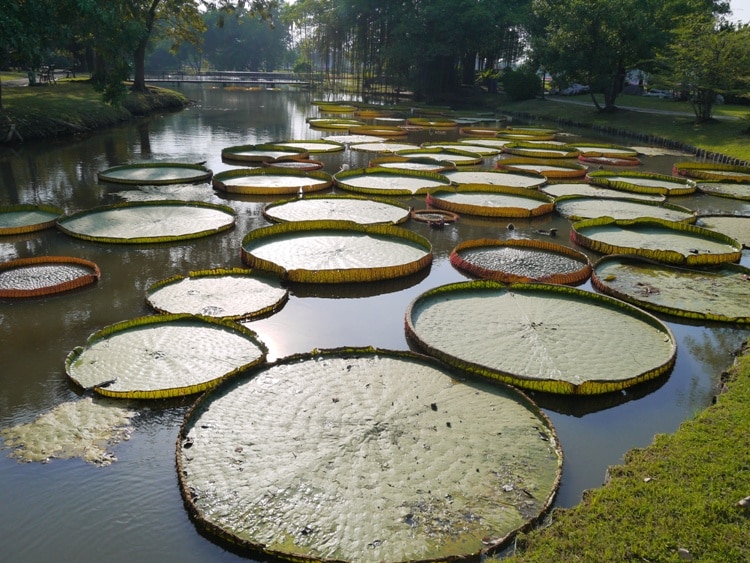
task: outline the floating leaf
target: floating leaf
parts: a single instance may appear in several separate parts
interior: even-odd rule
[[[465,184],[481,184],[497,186],[516,187],[531,189],[537,188],[545,184],[547,180],[543,175],[534,173],[505,171],[501,170],[476,170],[474,171],[447,171],[443,174],[454,184],[460,185]]]
[[[583,183],[562,183],[558,184],[547,184],[541,187],[540,191],[556,198],[568,195],[573,195],[597,198],[621,198],[625,196],[629,199],[633,199],[660,202],[665,201],[665,196],[657,194],[624,193],[621,191],[599,186]]]
[[[398,126],[378,125],[359,125],[361,126],[351,127],[349,131],[352,134],[357,135],[376,136],[388,138],[393,137],[400,137],[405,136],[409,133],[404,129]]]
[[[503,152],[521,156],[544,159],[557,158],[577,158],[580,154],[577,149],[568,145],[537,143],[536,144],[520,142],[515,142],[503,146]]]
[[[584,282],[590,276],[591,268],[588,258],[583,254],[568,247],[544,241],[521,239],[498,240],[494,239],[476,239],[462,242],[453,249],[450,256],[450,261],[453,266],[475,277],[510,283],[535,281],[548,283],[575,284]]]
[[[215,385],[224,377],[265,361],[266,349],[253,332],[238,324],[190,315],[162,315],[138,318],[111,325],[89,336],[85,346],[76,348],[68,354],[65,364],[66,372],[73,382],[82,387],[110,397],[138,399],[159,399],[188,395],[201,392]]]
[[[186,313],[228,320],[252,320],[268,316],[280,310],[288,299],[288,290],[282,288],[278,279],[268,275],[241,269],[215,269],[191,272],[186,276],[178,275],[152,284],[146,291],[146,303],[159,313],[176,314]]]
[[[317,153],[324,153],[339,152],[344,150],[345,146],[341,143],[328,140],[288,140],[274,143],[274,145],[282,147],[289,147],[302,150],[310,154]]]
[[[292,282],[320,283],[369,282],[405,276],[415,273],[429,266],[432,261],[432,247],[428,240],[409,230],[389,225],[361,225],[347,221],[306,221],[283,223],[251,231],[242,241],[241,257],[248,266],[273,272]]]
[[[424,148],[399,150],[394,154],[410,158],[427,156],[437,160],[446,160],[452,162],[457,166],[468,166],[481,164],[482,160],[482,155],[466,150],[447,148]]]
[[[545,177],[558,179],[565,178],[580,178],[586,175],[588,167],[575,163],[562,163],[558,160],[533,159],[525,158],[511,158],[498,160],[496,164],[496,168],[506,170],[512,170],[526,172],[532,172],[544,175]]]
[[[695,212],[687,208],[665,202],[646,201],[627,198],[596,198],[570,195],[558,197],[555,201],[555,209],[563,216],[572,221],[608,216],[619,220],[641,218],[646,217],[662,219],[666,221],[677,221],[693,223],[697,220]]]
[[[698,217],[698,225],[705,228],[718,232],[738,241],[746,248],[750,248],[750,216],[728,215],[702,215]]]
[[[588,143],[582,144],[570,143],[569,145],[576,149],[585,157],[599,157],[616,158],[629,159],[636,158],[638,153],[635,149],[618,145],[608,144]]]
[[[750,167],[746,166],[700,162],[678,162],[673,167],[673,172],[680,175],[709,181],[730,182],[743,182],[750,183]]]
[[[7,298],[20,298],[33,297],[58,293],[75,289],[95,283],[100,277],[100,268],[94,263],[80,258],[60,256],[41,256],[14,260],[0,264],[0,297]]]
[[[450,364],[477,374],[534,390],[566,394],[597,394],[620,390],[667,373],[675,363],[676,345],[669,329],[656,318],[624,302],[564,285],[540,284],[514,284],[509,286],[483,280],[446,285],[427,291],[411,303],[406,314],[407,337],[426,352]]]
[[[213,172],[201,164],[191,164],[175,162],[148,162],[144,163],[131,164],[112,167],[98,173],[99,181],[114,183],[142,185],[158,185],[184,183],[193,183],[209,181]]]
[[[474,558],[507,542],[519,530],[538,520],[550,505],[560,478],[562,454],[549,419],[521,394],[508,387],[484,382],[464,381],[438,362],[411,353],[369,349],[348,349],[297,355],[230,379],[200,399],[186,417],[177,442],[177,470],[183,499],[197,528],[222,541],[229,541],[255,558],[279,558],[294,561],[438,561]]]
[[[405,222],[409,217],[409,206],[388,200],[344,195],[329,195],[325,196],[314,196],[276,202],[268,204],[263,208],[263,214],[269,221],[278,222],[320,220],[336,220],[353,221],[360,224],[397,224]]]
[[[14,205],[0,205],[0,235],[14,235],[34,232],[54,227],[59,217],[63,215],[63,210],[56,207],[43,205],[19,204]]]
[[[702,182],[698,184],[697,189],[702,193],[746,201],[750,201],[750,182],[744,183],[716,182]]]
[[[740,243],[730,237],[707,229],[684,223],[678,223],[655,219],[616,220],[609,217],[603,217],[574,223],[570,238],[577,244],[604,254],[632,254],[666,263],[682,265],[696,265],[717,264],[740,261],[742,248]]]
[[[197,238],[217,233],[232,228],[235,221],[235,213],[232,208],[208,203],[161,200],[156,201],[128,202],[98,207],[69,215],[58,220],[58,228],[70,236],[92,241],[111,243],[158,243]]]
[[[467,214],[488,217],[512,217],[516,218],[535,217],[550,213],[554,210],[553,200],[544,194],[531,190],[500,186],[461,184],[453,190],[437,190],[427,195],[426,200],[429,206],[461,214]]]
[[[450,185],[450,181],[443,175],[426,171],[398,169],[379,167],[372,168],[362,168],[338,172],[334,177],[337,187],[345,190],[368,194],[406,195],[423,194],[437,189],[446,187]]]
[[[465,151],[477,154],[483,157],[495,155],[502,151],[500,147],[491,147],[478,144],[471,144],[466,141],[457,141],[455,142],[439,142],[423,143],[421,148],[430,149],[453,149],[461,151]]]
[[[416,150],[420,147],[410,143],[398,143],[394,141],[384,141],[380,142],[369,142],[352,144],[351,149],[356,151],[380,153],[390,154],[394,154],[402,150]]]
[[[270,161],[281,160],[287,158],[308,158],[309,152],[303,148],[295,147],[287,145],[281,145],[270,143],[255,145],[245,145],[233,146],[222,149],[221,155],[222,159],[230,162],[251,163],[259,163]]]
[[[456,169],[455,163],[451,161],[442,161],[427,157],[413,157],[413,158],[398,156],[385,156],[372,159],[369,164],[369,168],[377,167],[398,169],[399,170],[410,170],[440,173],[447,171]]]
[[[230,193],[257,195],[279,195],[297,193],[306,193],[325,190],[333,185],[333,179],[330,174],[322,171],[312,171],[308,172],[272,167],[267,168],[235,169],[224,171],[215,175],[213,179],[213,186],[217,189]]]
[[[705,269],[676,267],[632,256],[612,255],[601,258],[595,265],[591,283],[600,291],[657,312],[704,321],[714,321],[750,324],[750,269],[736,264],[725,264],[718,268]]]
[[[696,189],[696,184],[692,181],[662,174],[625,171],[621,172],[603,171],[595,171],[588,174],[589,181],[594,184],[628,192],[647,193],[669,196],[691,195]]]

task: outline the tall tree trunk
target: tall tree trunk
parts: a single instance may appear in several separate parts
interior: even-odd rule
[[[134,74],[133,83],[130,89],[135,92],[148,92],[145,81],[145,61],[147,42],[147,37],[139,42],[134,53]]]

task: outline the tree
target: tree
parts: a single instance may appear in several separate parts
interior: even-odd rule
[[[668,70],[667,78],[674,87],[686,93],[695,113],[696,121],[700,123],[711,120],[714,106],[718,96],[747,93],[750,88],[750,25],[746,24],[733,25],[720,18],[705,16],[701,18],[684,18],[676,32],[674,40],[669,46],[663,58],[664,63]]]

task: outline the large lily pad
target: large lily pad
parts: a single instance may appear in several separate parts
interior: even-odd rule
[[[678,223],[649,218],[628,220],[617,220],[607,217],[579,221],[574,224],[571,233],[571,239],[578,244],[604,254],[630,254],[652,259],[660,262],[681,265],[696,265],[717,264],[740,261],[743,245],[728,236],[707,229],[684,223]]]
[[[213,172],[200,164],[193,164],[174,162],[149,162],[124,165],[112,167],[98,173],[98,179],[105,182],[141,185],[158,185],[184,183],[193,183],[209,181]]]
[[[548,180],[543,175],[536,173],[504,171],[502,170],[474,170],[468,171],[458,170],[456,171],[447,171],[443,174],[454,184],[460,185],[465,184],[482,184],[498,186],[515,187],[530,189],[535,189],[545,184]]]
[[[642,172],[615,172],[602,170],[588,173],[590,183],[628,192],[647,193],[671,196],[689,195],[696,191],[697,187],[694,181],[661,174]]]
[[[341,171],[333,176],[337,187],[349,191],[368,194],[407,195],[422,194],[449,186],[451,182],[443,175],[427,171],[397,169],[381,167],[373,167]]]
[[[14,260],[0,264],[0,297],[9,298],[18,298],[42,296],[71,290],[95,283],[100,277],[99,267],[94,263],[80,258],[60,256],[41,256]]]
[[[556,160],[521,158],[509,158],[496,161],[496,166],[498,169],[537,173],[549,178],[561,179],[562,178],[581,178],[586,175],[588,169],[586,166],[576,163],[567,163]]]
[[[161,200],[154,201],[128,202],[98,207],[69,215],[58,220],[58,228],[70,236],[92,241],[112,243],[157,243],[196,238],[210,235],[233,228],[235,221],[235,213],[232,208],[208,203]]]
[[[656,194],[624,193],[621,191],[585,183],[561,183],[559,184],[547,184],[541,187],[539,190],[555,198],[575,195],[596,198],[621,198],[625,196],[630,199],[660,202],[665,201],[665,196]]]
[[[355,143],[351,145],[351,149],[357,151],[390,154],[394,154],[402,150],[419,150],[418,146],[411,143],[400,143],[388,140],[380,142],[373,142]]]
[[[698,217],[697,225],[721,233],[738,241],[746,248],[750,248],[750,216],[730,215],[702,215]]]
[[[405,222],[409,217],[410,207],[393,201],[349,195],[328,195],[292,199],[268,204],[263,208],[263,214],[269,221],[279,222],[319,220],[338,220],[353,221],[360,224],[397,224]]]
[[[63,215],[63,210],[56,207],[43,205],[21,204],[14,205],[0,205],[0,235],[12,235],[23,234],[43,230],[49,228],[54,227],[59,217]]]
[[[216,269],[191,272],[186,276],[178,275],[155,283],[146,290],[146,303],[159,313],[178,314],[184,313],[230,320],[247,320],[256,319],[270,315],[281,309],[288,299],[288,289],[282,288],[278,278],[242,269]]]
[[[414,157],[412,158],[392,155],[388,156],[378,157],[371,160],[368,167],[376,167],[391,168],[401,170],[411,170],[440,173],[450,170],[455,170],[456,166],[454,162],[436,160],[429,157]]]
[[[213,186],[217,189],[230,193],[256,195],[278,195],[322,191],[332,186],[333,180],[330,174],[322,171],[303,171],[271,167],[267,168],[236,169],[224,171],[215,175],[213,179]]]
[[[255,163],[259,164],[263,162],[282,160],[286,158],[307,158],[310,152],[304,148],[288,145],[282,145],[270,143],[255,145],[242,145],[223,148],[221,153],[222,159],[229,162],[248,163]]]
[[[654,311],[697,320],[739,323],[750,323],[750,269],[736,264],[725,264],[718,268],[705,269],[676,267],[632,256],[609,255],[596,262],[592,278],[593,285],[600,291]]]
[[[389,138],[394,137],[403,137],[408,135],[408,131],[401,127],[392,125],[363,125],[350,128],[349,133],[357,135],[364,135],[368,136]]]
[[[453,249],[450,256],[450,261],[453,266],[475,277],[510,283],[535,281],[549,283],[577,284],[584,282],[590,276],[591,268],[588,258],[583,254],[568,247],[549,242],[525,239],[498,240],[494,239],[476,239],[462,242]]]
[[[345,147],[344,144],[328,140],[288,140],[274,143],[276,146],[285,147],[290,147],[296,149],[300,149],[310,154],[317,153],[327,153],[343,151]]]
[[[710,181],[727,182],[743,182],[750,183],[750,167],[746,166],[700,162],[678,162],[673,167],[674,173],[684,176]]]
[[[679,221],[691,223],[696,222],[696,215],[694,211],[684,207],[665,202],[646,201],[627,198],[597,198],[577,196],[561,196],[555,200],[555,209],[562,215],[572,221],[608,216],[617,219],[632,219],[644,217],[658,218],[667,221]]]
[[[554,209],[554,204],[550,197],[536,191],[519,188],[496,186],[464,184],[457,187],[453,190],[438,190],[426,196],[427,205],[456,213],[490,217],[511,217],[516,218],[535,217],[551,213]]]
[[[478,144],[471,144],[465,140],[464,141],[444,142],[428,142],[422,144],[422,148],[429,149],[453,149],[461,151],[466,151],[477,154],[483,157],[496,155],[501,152],[501,147],[494,147]]]
[[[66,371],[71,380],[85,389],[91,389],[100,394],[116,398],[157,399],[188,395],[201,392],[215,385],[224,377],[265,361],[266,349],[253,332],[238,324],[185,314],[143,317],[115,324],[90,335],[84,347],[77,347],[68,354],[65,364]]]
[[[603,157],[632,159],[637,157],[638,153],[635,149],[623,146],[610,144],[588,143],[571,143],[569,144],[580,152],[581,156],[588,157]]]
[[[312,283],[370,282],[407,276],[428,267],[432,261],[432,247],[427,239],[409,230],[389,225],[361,225],[348,221],[306,221],[282,223],[252,231],[242,240],[241,257],[248,266],[273,272],[290,281]]]
[[[457,166],[469,166],[481,164],[483,158],[482,155],[466,150],[434,147],[433,148],[406,149],[397,151],[395,154],[409,158],[422,157],[426,156],[438,160],[444,160],[452,162]]]
[[[509,286],[483,280],[446,285],[426,292],[411,303],[406,314],[406,329],[408,338],[426,352],[450,364],[483,376],[508,382],[526,388],[563,394],[597,394],[620,390],[667,373],[675,363],[676,345],[670,330],[655,317],[622,301],[563,285],[541,284],[514,284]]]
[[[580,153],[576,148],[566,145],[539,143],[532,144],[532,143],[517,142],[504,145],[502,151],[508,153],[518,156],[522,156],[541,159],[546,159],[577,158]]]
[[[697,185],[700,192],[721,197],[746,201],[750,201],[750,182],[743,183],[727,182],[701,182]]]
[[[442,364],[405,352],[354,349],[298,355],[232,378],[201,398],[185,419],[178,438],[177,465],[181,491],[190,515],[200,530],[249,552],[255,558],[279,558],[295,561],[439,561],[473,558],[501,545],[547,510],[559,483],[562,453],[549,420],[522,395],[507,387],[462,380]]]

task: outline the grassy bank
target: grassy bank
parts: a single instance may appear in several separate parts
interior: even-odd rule
[[[713,121],[696,125],[690,104],[669,100],[639,96],[623,95],[617,98],[618,112],[603,114],[597,112],[588,95],[572,97],[551,97],[545,100],[537,99],[505,104],[498,107],[500,111],[563,126],[578,125],[613,134],[622,134],[637,141],[658,138],[689,147],[693,147],[710,154],[723,155],[750,163],[750,106],[738,106],[722,105],[716,106]]]
[[[0,143],[26,141],[45,138],[68,136],[104,128],[161,110],[177,110],[183,108],[188,101],[181,94],[165,89],[152,87],[148,93],[129,93],[120,106],[105,104],[89,82],[81,80],[65,80],[56,84],[33,87],[2,86],[3,110],[0,114]]]
[[[693,419],[684,423],[674,435],[658,435],[648,448],[630,451],[623,465],[610,468],[608,484],[588,493],[577,507],[552,511],[550,525],[518,538],[516,554],[508,561],[537,562],[667,561],[750,562],[750,453],[748,449],[750,430],[750,354],[746,351],[723,377],[723,392],[718,395],[716,402]]]

